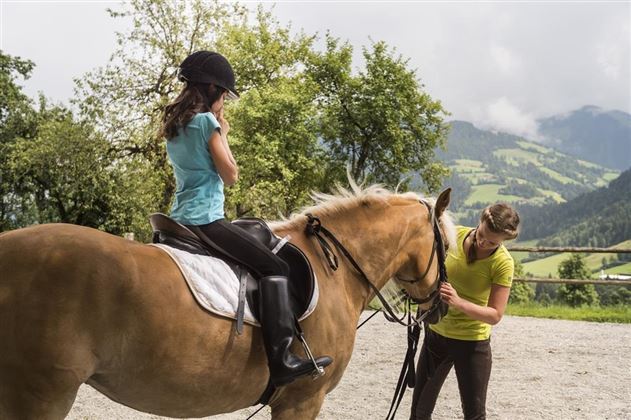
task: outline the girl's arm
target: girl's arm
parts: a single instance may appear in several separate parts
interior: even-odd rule
[[[211,137],[208,142],[208,147],[212,158],[219,175],[223,181],[225,185],[230,186],[236,182],[238,178],[238,167],[228,145],[226,136],[222,136],[218,130],[215,130],[211,135]]]
[[[464,313],[473,319],[478,320],[493,325],[497,324],[502,318],[505,311],[510,293],[510,287],[492,284],[487,306],[481,306],[468,301],[458,296],[457,292],[449,283],[445,283],[441,287],[440,291],[442,299],[448,304]]]

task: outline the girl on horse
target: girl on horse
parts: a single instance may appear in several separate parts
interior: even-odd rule
[[[178,97],[166,107],[162,119],[162,134],[167,140],[167,153],[175,175],[176,189],[174,201],[171,210],[171,217],[183,225],[196,226],[213,242],[238,261],[248,266],[258,279],[259,284],[260,320],[272,383],[276,386],[286,385],[301,376],[311,373],[315,368],[310,360],[300,358],[289,351],[294,335],[294,318],[289,306],[288,277],[289,269],[287,264],[240,228],[233,225],[224,218],[224,184],[230,186],[238,180],[238,166],[229,146],[228,137],[230,126],[224,115],[224,100],[238,98],[233,69],[225,57],[215,52],[197,51],[186,58],[180,65],[178,77],[185,84]],[[328,357],[321,357],[315,360],[323,368],[333,361]]]
[[[454,365],[465,419],[484,419],[486,415],[486,396],[492,361],[490,342],[491,325],[497,324],[502,318],[508,301],[514,270],[514,263],[512,257],[503,245],[504,241],[516,238],[518,234],[519,216],[509,205],[500,203],[489,206],[483,210],[478,226],[474,228],[459,226],[457,230],[457,247],[449,252],[446,261],[446,266],[449,282],[442,285],[440,291],[441,297],[449,306],[447,315],[434,325],[429,325],[418,362],[416,383],[413,396],[411,420],[430,419],[440,390],[449,371]]]

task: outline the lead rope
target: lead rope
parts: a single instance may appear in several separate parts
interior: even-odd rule
[[[403,363],[395,391],[392,399],[390,408],[386,418],[386,420],[394,420],[397,411],[407,388],[414,388],[416,379],[415,370],[415,356],[417,351],[421,330],[421,324],[416,324],[407,327],[408,337],[408,348]],[[408,300],[408,320],[411,320],[411,305]]]

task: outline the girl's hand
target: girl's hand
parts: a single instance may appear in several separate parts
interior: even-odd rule
[[[230,130],[230,125],[226,119],[224,117],[224,108],[222,107],[218,113],[217,118],[219,123],[221,127],[221,133],[224,138],[227,138],[228,133]]]
[[[440,288],[440,293],[442,300],[450,306],[454,307],[454,308],[458,309],[463,299],[459,297],[456,291],[451,284],[447,283],[443,283]]]

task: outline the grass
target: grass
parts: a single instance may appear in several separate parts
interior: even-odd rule
[[[498,193],[498,190],[503,186],[498,184],[483,184],[481,185],[477,185],[472,187],[472,192],[465,202],[465,205],[469,205],[476,202],[489,203],[491,202],[502,201],[510,202],[515,201],[522,199],[523,198],[513,195],[503,195]]]
[[[536,144],[530,142],[522,141],[517,141],[517,144],[523,149],[536,151],[542,154],[547,154],[553,151],[552,150],[552,149]]]
[[[610,268],[605,270],[605,273],[612,274],[622,274],[631,275],[631,262],[625,264]]]
[[[525,272],[530,273],[538,277],[553,277],[558,278],[558,265],[564,260],[570,257],[571,253],[561,253],[529,262],[523,264]],[[602,261],[603,257],[609,258],[615,254],[592,253],[585,257],[585,262],[588,269],[594,273],[593,277],[597,277],[602,266]],[[613,274],[622,274],[631,273],[631,263],[610,268],[604,271]],[[631,248],[631,239],[612,246],[612,248],[623,248],[627,249]],[[529,254],[524,252],[513,252],[512,254],[515,259],[520,261]],[[533,246],[525,242],[518,245]]]
[[[603,307],[599,306],[589,307],[588,306],[575,308],[563,305],[553,305],[545,306],[535,303],[529,303],[525,304],[509,304],[506,311],[506,315],[554,319],[575,320],[597,322],[631,323],[631,306],[626,306],[622,305],[616,306],[607,306]]]
[[[544,172],[554,179],[564,184],[579,184],[579,182],[575,180],[568,177],[564,176],[553,170],[546,167],[540,167],[539,169],[543,172]]]
[[[537,154],[530,151],[525,150],[521,149],[499,149],[492,152],[495,157],[501,157],[508,162],[515,165],[518,165],[522,162],[529,162],[537,166],[541,166],[537,158]]]

